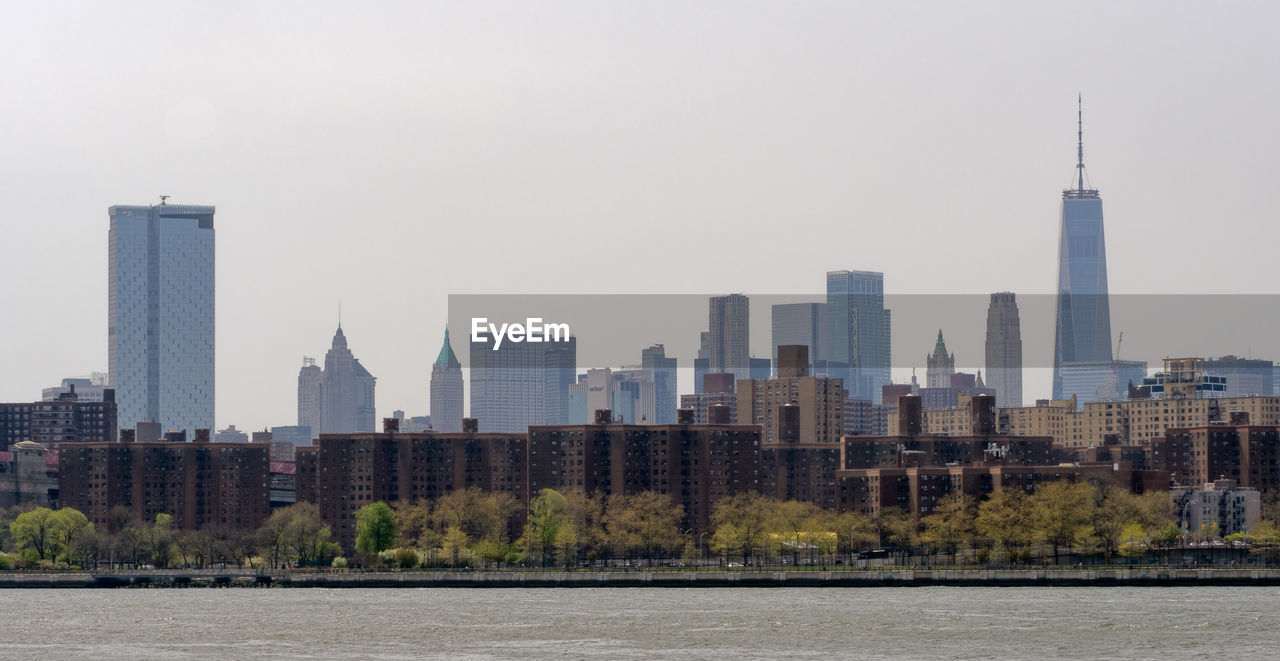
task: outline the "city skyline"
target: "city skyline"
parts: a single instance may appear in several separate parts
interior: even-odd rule
[[[149,10],[89,8],[73,19],[28,7],[2,49],[17,65],[6,89],[28,103],[6,110],[6,217],[51,219],[66,231],[50,242],[51,223],[10,223],[0,260],[6,282],[40,274],[40,287],[9,289],[23,322],[0,331],[6,351],[1,400],[27,402],[60,378],[106,369],[103,207],[118,201],[205,201],[219,205],[217,421],[249,430],[289,423],[297,356],[329,339],[332,306],[340,301],[379,381],[380,418],[394,409],[425,413],[429,369],[439,344],[424,328],[441,328],[450,291],[813,291],[824,271],[856,268],[882,272],[894,292],[1046,294],[1054,290],[1054,194],[1062,189],[1077,91],[1090,103],[1090,166],[1107,187],[1110,292],[1269,292],[1273,202],[1263,193],[1274,176],[1276,87],[1249,74],[1277,60],[1262,27],[1274,23],[1277,9],[1264,4],[1216,19],[1221,29],[1204,35],[1199,17],[1136,5],[1096,8],[1090,49],[1071,49],[1082,30],[1021,6],[978,16],[954,7],[923,13],[877,8],[782,13],[752,5],[733,14],[735,31],[717,32],[727,13],[715,8],[617,9],[614,16],[565,14],[540,38],[521,32],[519,14],[488,28],[466,9],[392,8],[389,33],[364,16],[349,16],[349,56],[322,54],[319,63],[289,56],[289,49],[312,53],[323,32],[319,16],[302,16],[287,35],[282,9],[256,8],[263,29],[234,31],[235,17],[175,9],[156,19]],[[663,252],[664,274],[615,270],[610,279],[584,280],[583,268],[609,268],[624,248],[588,251],[551,244],[536,228],[553,220],[593,238],[590,244]],[[158,58],[142,45],[106,49],[104,39],[171,23],[219,45],[222,67],[192,52]],[[1226,252],[1202,255],[1215,277],[1177,270],[1151,278],[1152,255],[1173,254],[1198,237],[1208,217],[1218,237],[1245,236]],[[802,255],[798,268],[753,272],[747,261],[761,249]],[[437,29],[479,35],[472,45],[411,35],[400,26],[421,24],[434,17]],[[423,265],[400,246],[450,243],[441,263]],[[77,310],[77,325],[38,315],[52,296]],[[1199,350],[1276,358],[1276,347],[1229,345]],[[361,277],[328,265],[348,256],[364,257]],[[58,48],[32,39],[55,24],[66,37]],[[338,88],[349,98],[376,96],[380,107],[332,99]],[[1025,399],[1048,395],[1043,381],[1027,379]],[[407,309],[415,323],[390,323],[382,312]],[[581,38],[592,27],[616,37],[606,44]],[[955,345],[958,355],[981,357],[981,345]],[[399,61],[430,63],[418,78]],[[1024,340],[1047,332],[1024,324]],[[950,277],[954,262],[964,262],[963,278]],[[1009,58],[1022,47],[1041,55]],[[671,350],[684,366],[693,356]],[[533,57],[528,70],[510,63]]]

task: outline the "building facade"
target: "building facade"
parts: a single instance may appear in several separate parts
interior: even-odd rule
[[[737,398],[735,382],[731,374],[709,375],[705,382],[705,388],[699,393],[681,395],[681,409],[686,409],[692,412],[694,424],[705,424],[710,422],[708,414],[709,407],[716,406],[726,406],[728,416],[724,422],[737,424]]]
[[[504,342],[495,349],[488,341],[471,341],[470,346],[470,417],[479,420],[481,432],[522,433],[529,425],[564,424],[569,418],[569,387],[576,382],[576,337],[569,337],[565,340],[539,343]]]
[[[678,389],[677,379],[678,373],[677,357],[667,357],[663,344],[655,344],[643,350],[641,368],[648,372],[654,385],[655,397],[655,415],[653,422],[660,424],[673,424],[676,420]]]
[[[321,416],[323,405],[323,386],[324,378],[323,369],[316,364],[314,358],[304,356],[303,363],[298,376],[298,411],[297,426],[306,427],[318,435],[322,425]]]
[[[1273,374],[1275,369],[1273,361],[1238,357],[1231,354],[1215,358],[1206,359],[1203,363],[1203,368],[1207,376],[1221,377],[1224,381],[1225,387],[1221,396],[1230,397],[1255,396],[1267,396],[1277,394],[1274,388]]]
[[[105,390],[109,389],[107,373],[96,372],[87,378],[81,377],[63,378],[59,386],[42,389],[42,401],[54,401],[67,394],[75,394],[78,401],[87,402],[103,402]]]
[[[821,331],[826,321],[826,309],[824,303],[789,303],[773,305],[771,310],[772,334],[772,358],[775,374],[778,363],[778,347],[783,345],[804,346],[808,348],[810,359],[810,373],[815,375],[813,361],[818,359],[823,348],[821,344]]]
[[[711,373],[733,373],[738,380],[750,378],[749,370],[750,344],[750,329],[749,298],[741,294],[710,297],[709,304],[709,317],[708,368]]]
[[[0,444],[4,448],[23,441],[34,441],[54,451],[64,443],[97,442],[114,442],[117,437],[116,403],[113,389],[106,389],[103,394],[103,400],[83,402],[72,392],[61,395],[58,400],[27,403],[0,403]]]
[[[1083,157],[1082,118],[1078,130],[1078,154],[1075,185],[1063,191],[1061,208],[1054,354],[1053,399],[1064,399],[1074,393],[1067,388],[1063,368],[1066,363],[1110,363],[1112,359],[1111,335],[1102,201],[1098,190],[1087,187]]]
[[[295,481],[298,500],[318,504],[321,517],[331,528],[337,541],[349,552],[354,546],[356,512],[363,506],[380,501],[389,503],[434,500],[450,492],[470,487],[512,494],[517,504],[510,527],[513,532],[519,530],[528,501],[526,482],[526,439],[524,434],[480,433],[465,420],[464,431],[456,433],[363,433],[320,436],[315,447],[300,449],[297,454]]]
[[[311,359],[305,359],[299,375],[299,426],[310,427],[313,434],[349,433],[376,430],[375,395],[376,379],[353,355],[343,331],[339,325],[321,370]],[[312,426],[317,420],[319,427]]]
[[[1055,392],[1059,393],[1053,399],[1065,399],[1076,398],[1079,407],[1091,402],[1121,401],[1127,399],[1129,386],[1140,386],[1147,375],[1148,367],[1146,361],[1118,360],[1085,362],[1065,362],[1059,365],[1055,373]]]
[[[822,326],[820,340],[823,347],[819,359],[825,375],[843,379],[851,397],[881,403],[881,387],[891,383],[891,314],[884,306],[883,274],[878,272],[841,270],[826,273],[826,323]]]
[[[764,441],[766,445],[787,441],[805,444],[837,443],[844,430],[845,391],[843,382],[838,378],[808,376],[808,349],[801,346],[784,346],[779,348],[779,378],[739,381],[737,385],[737,421],[741,424],[761,425]],[[794,438],[787,439],[789,430],[794,433]],[[787,415],[795,415],[794,421],[787,420]]]
[[[1253,529],[1261,519],[1261,498],[1258,489],[1239,487],[1235,480],[1222,479],[1196,487],[1176,487],[1172,490],[1176,509],[1179,513],[1184,532],[1191,537],[1223,537],[1236,533],[1246,533]]]
[[[220,430],[215,433],[214,438],[214,443],[245,443],[249,442],[249,435],[242,430],[236,429],[235,425],[229,425],[226,429]]]
[[[1020,330],[1020,318],[1015,294],[1011,292],[991,293],[987,316],[985,351],[986,384],[995,390],[997,406],[1014,408],[1022,406],[1022,344]]]
[[[531,495],[544,487],[562,491],[578,491],[591,495],[631,495],[650,490],[670,496],[672,505],[682,507],[682,527],[696,531],[708,531],[711,513],[718,501],[744,492],[756,492],[760,489],[761,441],[759,428],[753,425],[693,425],[687,411],[682,422],[674,425],[629,425],[609,422],[612,412],[600,411],[595,424],[546,427],[536,426],[529,428],[528,488]]]
[[[0,452],[0,508],[7,509],[15,506],[58,507],[57,452],[47,450],[45,446],[31,441],[23,441],[9,446],[9,450]]]
[[[461,431],[461,422],[464,415],[464,383],[461,365],[454,352],[450,342],[449,333],[446,327],[443,344],[436,360],[433,364],[430,382],[430,408],[433,430],[446,433],[456,433]]]
[[[952,388],[951,378],[955,373],[955,357],[953,353],[948,353],[941,328],[939,329],[937,339],[933,351],[926,356],[926,387],[931,389],[938,388]]]
[[[170,514],[176,529],[187,530],[214,528],[254,530],[264,522],[269,512],[269,448],[264,444],[241,443],[229,444],[209,443],[208,430],[197,430],[195,443],[135,443],[127,429],[120,443],[90,443],[65,446],[59,451],[59,496],[61,505],[82,511],[95,526],[107,529],[110,511],[117,506],[126,508],[136,521],[154,521],[157,514]]]
[[[127,428],[141,421],[157,422],[166,430],[214,429],[215,398],[215,300],[214,207],[163,204],[152,206],[110,206],[108,332],[109,385],[116,391],[117,416]]]

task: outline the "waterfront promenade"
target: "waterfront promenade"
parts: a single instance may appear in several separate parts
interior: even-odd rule
[[[48,572],[8,572],[0,574],[0,588],[282,587],[367,588],[503,588],[716,587],[900,587],[923,586],[1109,586],[1280,585],[1280,568],[1127,566],[1087,568],[1069,567],[1043,567],[999,569],[965,568],[834,570],[681,570],[677,569],[629,570],[356,571],[274,570],[168,570],[109,572],[52,571]]]

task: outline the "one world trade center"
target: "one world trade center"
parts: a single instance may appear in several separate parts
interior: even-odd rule
[[[1061,211],[1053,384],[1053,399],[1064,399],[1063,363],[1093,362],[1108,362],[1112,360],[1110,322],[1102,202],[1098,190],[1087,186],[1083,160],[1082,111],[1078,109],[1078,156],[1074,186],[1063,191]]]

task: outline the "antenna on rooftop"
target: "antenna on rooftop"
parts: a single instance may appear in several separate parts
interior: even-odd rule
[[[161,205],[165,205],[167,203],[167,199],[172,196],[166,195],[160,195]]]

